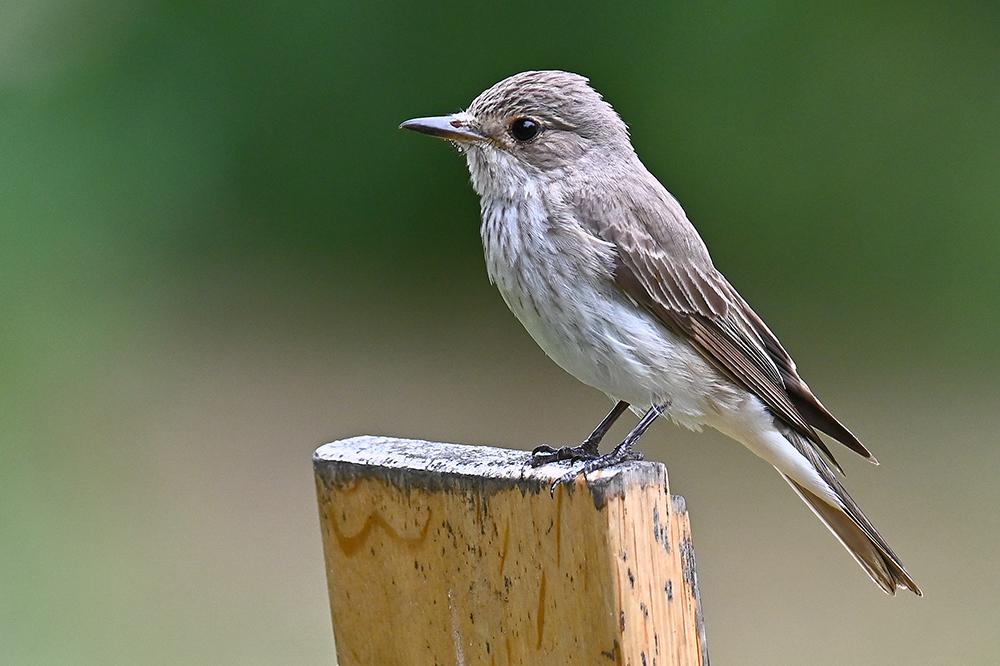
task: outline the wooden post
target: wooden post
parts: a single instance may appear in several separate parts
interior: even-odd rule
[[[564,463],[531,468],[525,451],[364,436],[328,444],[315,451],[314,464],[337,653],[340,666],[564,665],[707,666],[708,661],[689,524],[683,498],[669,494],[666,466],[654,462],[630,463],[582,477],[550,496],[551,482],[568,469]]]

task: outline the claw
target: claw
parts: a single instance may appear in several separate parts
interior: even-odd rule
[[[585,464],[577,470],[572,470],[557,478],[550,488],[550,494],[553,498],[557,485],[573,481],[577,476],[613,466],[622,462],[643,460],[643,453],[631,450],[633,445],[658,416],[663,413],[666,405],[653,405],[621,443],[610,452],[602,456],[597,453],[597,442],[616,417],[628,407],[628,403],[620,402],[599,427],[584,443],[576,447],[563,447],[557,450],[545,445],[537,446],[532,453],[531,466],[536,467],[548,463],[567,459],[572,461],[587,460]]]
[[[532,452],[532,457],[530,463],[532,467],[538,467],[547,463],[568,460],[572,461],[589,460],[595,459],[598,453],[585,445],[574,447],[563,447],[555,449],[547,445],[541,445],[535,448]]]
[[[642,452],[630,450],[624,447],[620,447],[607,454],[590,460],[578,469],[569,471],[555,480],[550,488],[550,496],[554,497],[555,490],[560,484],[573,482],[580,475],[586,475],[592,472],[608,468],[627,461],[639,461],[644,459]]]
[[[554,494],[557,487],[561,484],[565,483],[567,484],[572,482],[577,477],[580,472],[575,470],[565,473],[553,482],[550,488],[550,496],[554,498]]]

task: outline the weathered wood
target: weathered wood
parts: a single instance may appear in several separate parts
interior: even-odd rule
[[[314,465],[339,666],[506,666],[510,664],[597,664],[645,666],[708,666],[689,523],[683,498],[669,495],[666,467],[657,463],[631,463],[595,473],[549,495],[551,482],[567,470],[563,463],[531,468],[525,451],[359,436],[323,446],[315,452]]]

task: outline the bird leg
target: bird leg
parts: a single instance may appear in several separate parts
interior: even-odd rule
[[[556,449],[547,445],[540,445],[532,451],[531,466],[536,467],[552,462],[563,460],[591,460],[597,458],[599,444],[615,422],[625,411],[629,407],[629,403],[620,400],[612,410],[601,422],[593,432],[578,447],[570,447],[566,446]]]
[[[632,447],[653,422],[666,409],[666,405],[653,405],[628,434],[623,441],[614,448],[610,453],[590,459],[580,469],[569,472],[558,478],[551,487],[550,493],[554,495],[555,489],[560,483],[568,483],[581,474],[585,475],[591,472],[610,467],[625,461],[640,460],[644,457],[641,452],[632,451]]]

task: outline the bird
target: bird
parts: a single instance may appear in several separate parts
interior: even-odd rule
[[[552,485],[643,456],[632,447],[660,415],[694,430],[709,426],[737,441],[772,465],[882,590],[893,596],[898,588],[923,595],[899,559],[842,485],[834,469],[844,472],[819,433],[823,433],[874,464],[879,464],[863,443],[825,408],[799,375],[796,365],[772,332],[713,263],[707,247],[679,203],[637,157],[627,125],[584,76],[561,70],[519,72],[486,89],[463,111],[444,116],[413,118],[399,127],[450,141],[466,159],[472,186],[480,198],[481,233],[488,274],[512,312],[546,354],[571,375],[610,396],[616,406],[578,447],[536,447],[530,460],[533,466],[566,461],[575,466]],[[629,408],[641,418],[617,447],[602,455],[598,446],[614,422]]]

